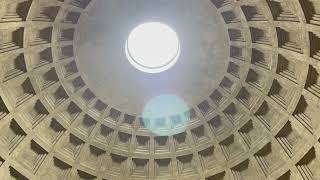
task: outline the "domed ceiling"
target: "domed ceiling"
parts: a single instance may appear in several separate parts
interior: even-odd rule
[[[170,2],[164,1],[152,1],[138,0],[133,3],[129,0],[120,0],[116,1],[98,1],[92,5],[86,14],[81,17],[75,38],[75,46],[79,69],[84,75],[82,76],[87,83],[96,95],[119,110],[137,115],[141,114],[144,106],[152,97],[163,94],[174,94],[184,99],[190,107],[198,104],[211,94],[213,90],[222,79],[222,75],[226,68],[226,60],[229,54],[229,44],[228,37],[223,20],[210,1],[180,0]],[[175,65],[170,70],[157,74],[148,74],[137,70],[128,62],[125,51],[125,45],[130,32],[134,27],[145,22],[152,22],[152,21],[165,23],[171,26],[177,33],[180,39],[181,51],[179,59]]]
[[[57,179],[137,180],[142,179],[167,180],[254,180],[258,179],[279,180],[315,180],[320,178],[320,112],[320,4],[318,0],[165,0],[152,1],[140,0],[0,0],[0,179],[34,180]],[[176,64],[166,71],[153,74],[143,73],[130,65],[125,52],[126,41],[132,29],[145,22],[161,22],[168,25],[178,33],[182,51]],[[148,119],[142,115],[150,99],[164,94],[170,94],[182,99],[188,107],[186,111],[157,119]],[[164,126],[173,128],[168,134],[158,134],[149,127],[160,129]],[[187,120],[183,127],[175,129],[173,125],[181,123],[181,119]],[[167,105],[162,105],[166,108],[170,107],[170,97]]]

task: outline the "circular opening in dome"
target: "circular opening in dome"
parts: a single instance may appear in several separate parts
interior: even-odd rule
[[[180,46],[178,36],[176,32],[170,27],[168,25],[157,22],[148,22],[150,23],[145,23],[138,26],[132,30],[126,42],[126,54],[129,61],[135,68],[141,71],[148,73],[159,73],[169,69],[175,64],[178,59],[180,52]]]

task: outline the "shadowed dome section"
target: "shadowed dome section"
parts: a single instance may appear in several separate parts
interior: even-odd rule
[[[131,31],[127,41],[126,42],[125,52],[130,63],[136,68],[141,71],[148,73],[159,73],[165,71],[170,68],[175,64],[179,57],[180,53],[180,45],[178,36],[176,32],[171,28],[167,25],[159,22],[147,22],[149,23],[144,23],[138,26]]]

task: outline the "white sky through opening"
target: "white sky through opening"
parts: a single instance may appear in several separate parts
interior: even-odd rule
[[[174,65],[178,59],[180,52],[180,46],[178,36],[176,32],[172,28],[167,25],[157,22],[148,22],[140,25],[133,29],[130,34],[126,43],[126,54],[129,61],[134,67],[141,71],[149,73],[158,73],[164,71],[168,69]]]

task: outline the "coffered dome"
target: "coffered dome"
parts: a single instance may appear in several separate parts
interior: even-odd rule
[[[281,180],[315,180],[320,178],[320,25],[320,2],[316,0],[162,0],[155,1],[133,0],[0,0],[0,179],[58,179],[136,180],[140,179],[169,180],[254,180],[258,179]],[[130,44],[140,45],[131,35],[135,28],[148,23],[160,25],[148,34],[142,42],[148,42],[135,51],[131,49]],[[165,39],[165,31],[175,35],[176,40]],[[168,68],[155,71],[149,71],[169,64]],[[154,56],[153,52],[167,52],[167,54]],[[146,69],[134,68],[135,62]],[[162,61],[164,57],[170,57],[168,61]],[[162,41],[170,44],[161,45]],[[160,51],[160,46],[166,50]]]

